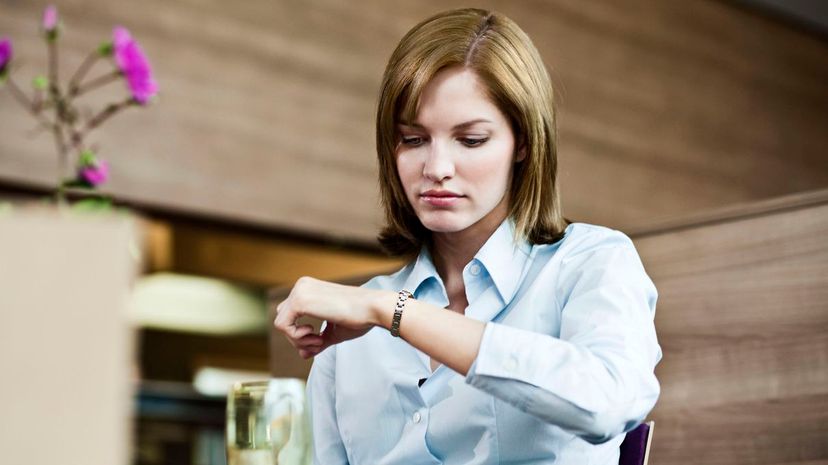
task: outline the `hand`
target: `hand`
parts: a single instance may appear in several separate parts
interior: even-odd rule
[[[276,309],[277,315],[274,322],[275,328],[285,334],[291,344],[298,349],[299,355],[305,359],[316,355],[331,345],[364,335],[379,322],[373,311],[375,300],[384,296],[384,291],[373,290],[327,282],[308,277],[302,277],[295,284],[286,300],[280,303]],[[320,334],[315,333],[312,325],[297,325],[297,320],[304,315],[328,322]]]

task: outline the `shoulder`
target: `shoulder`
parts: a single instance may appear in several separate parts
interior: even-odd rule
[[[626,269],[643,270],[643,265],[632,239],[621,231],[604,226],[585,223],[572,223],[567,228],[564,237],[555,244],[546,244],[537,251],[538,257],[546,256],[546,260],[558,271],[557,275],[579,275],[588,270],[605,271],[609,268],[616,272]],[[559,282],[566,279],[558,277]]]
[[[646,271],[636,248],[631,238],[623,232],[603,226],[583,223],[572,223],[568,229],[567,234],[560,242],[560,247],[555,255],[558,263],[557,281],[562,288],[571,288],[577,284],[592,283],[596,285],[619,284],[623,283],[646,287],[655,293],[654,286]]]
[[[594,254],[599,251],[608,250],[623,250],[635,252],[635,247],[631,238],[621,231],[604,226],[586,223],[571,223],[567,229],[565,236],[560,242],[560,246],[557,252],[563,263],[576,258]]]

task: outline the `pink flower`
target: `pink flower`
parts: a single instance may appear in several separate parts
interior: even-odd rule
[[[45,8],[42,19],[42,27],[44,31],[48,32],[52,32],[57,28],[58,24],[58,14],[57,9],[54,5],[50,5]]]
[[[108,178],[108,165],[105,160],[95,160],[95,163],[80,167],[79,174],[80,179],[94,187],[104,183]]]
[[[6,71],[7,66],[11,60],[13,51],[11,42],[8,38],[0,39],[0,76]]]
[[[149,62],[138,44],[134,41],[126,28],[118,26],[113,29],[113,52],[116,63],[126,79],[129,88],[135,100],[140,104],[144,104],[157,93],[158,87],[153,77]]]

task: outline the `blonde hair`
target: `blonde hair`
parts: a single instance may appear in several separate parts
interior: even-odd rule
[[[550,79],[539,53],[526,33],[507,17],[499,13],[473,8],[466,8],[442,12],[418,24],[403,37],[391,56],[383,76],[376,116],[376,138],[381,196],[385,211],[386,224],[378,238],[384,249],[393,256],[415,256],[424,243],[430,244],[431,234],[418,219],[406,196],[397,171],[395,154],[400,138],[398,127],[399,121],[415,121],[420,96],[429,81],[442,69],[458,65],[474,71],[484,85],[490,99],[510,121],[515,138],[515,147],[526,151],[526,158],[515,166],[510,188],[509,216],[515,221],[517,235],[534,244],[556,242],[562,235],[568,221],[562,215],[557,182],[557,157],[554,94]]]

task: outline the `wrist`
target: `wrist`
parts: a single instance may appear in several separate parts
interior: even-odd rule
[[[386,329],[390,330],[397,298],[397,291],[377,291],[377,293],[371,304],[372,324],[375,326],[380,326]]]

